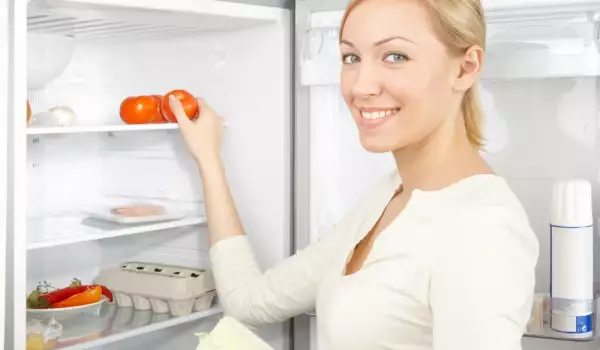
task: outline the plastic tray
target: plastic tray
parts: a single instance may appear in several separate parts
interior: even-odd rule
[[[79,306],[60,308],[34,309],[27,309],[27,318],[46,319],[54,318],[58,319],[62,319],[76,316],[82,313],[90,313],[96,315],[98,314],[101,307],[104,302],[108,301],[108,297],[102,296],[100,301],[93,303]]]

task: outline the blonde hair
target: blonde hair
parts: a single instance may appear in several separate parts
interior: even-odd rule
[[[431,13],[438,36],[452,53],[463,54],[472,46],[477,45],[485,50],[486,40],[486,29],[484,15],[480,0],[423,0],[427,5]],[[475,147],[482,149],[484,141],[481,128],[483,116],[476,85],[465,92],[461,107],[468,140]],[[341,42],[343,28],[350,13],[354,8],[366,0],[350,0],[342,20],[339,33]]]

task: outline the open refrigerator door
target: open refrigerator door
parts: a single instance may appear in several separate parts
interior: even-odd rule
[[[7,206],[8,200],[8,142],[7,138],[8,134],[8,117],[9,113],[8,106],[9,66],[8,61],[9,57],[8,50],[3,50],[0,53],[0,141],[0,172],[0,205],[0,253],[3,257],[0,261],[0,290],[6,291],[6,257],[7,252],[6,243],[8,226],[7,217],[8,210]],[[6,2],[0,3],[0,46],[5,48],[9,47],[8,37],[9,39],[9,8]],[[6,300],[5,295],[0,300],[0,345],[4,345],[4,339],[6,312],[5,304]]]
[[[9,210],[7,240],[7,349],[25,349],[42,335],[47,349],[196,348],[195,333],[212,329],[223,313],[216,298],[208,254],[209,248],[199,172],[163,102],[165,94],[186,92],[204,98],[227,119],[222,153],[227,174],[245,228],[263,267],[270,267],[290,255],[291,211],[290,11],[286,9],[224,1],[94,0],[9,1],[10,54],[8,156]],[[284,324],[259,329],[259,333],[276,350],[288,347]]]
[[[494,170],[506,179],[523,204],[540,242],[540,255],[536,275],[536,288],[541,294],[549,292],[549,229],[551,212],[552,183],[557,179],[579,177],[592,182],[594,192],[598,192],[598,77],[600,73],[600,0],[561,1],[547,0],[514,1],[505,0],[483,0],[487,25],[487,54],[479,86],[484,112],[484,135],[487,141],[483,154]],[[368,154],[361,148],[356,131],[341,95],[339,75],[341,66],[338,45],[339,26],[346,1],[337,1],[338,8],[307,0],[296,12],[297,46],[300,51],[297,55],[297,122],[309,120],[298,127],[297,139],[309,139],[306,154],[298,160],[308,164],[303,174],[311,179],[298,185],[306,195],[298,199],[297,222],[309,222],[301,228],[307,232],[308,238],[298,242],[297,250],[318,241],[381,176],[394,170],[395,164],[391,156]],[[581,349],[597,348],[596,331],[580,340],[577,336],[551,331],[546,318],[539,330],[529,329],[524,340],[525,350],[560,349],[565,343],[552,341],[558,339],[580,342]],[[313,318],[308,332],[305,320],[298,322],[297,333],[310,334],[310,339],[315,340],[316,324]],[[315,344],[302,343],[299,348],[316,350]],[[596,194],[594,198],[595,218],[600,204]],[[600,269],[594,268],[597,281]]]

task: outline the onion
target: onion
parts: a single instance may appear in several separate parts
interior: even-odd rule
[[[75,124],[77,117],[74,111],[70,107],[62,106],[56,106],[48,111],[53,114],[55,120],[56,126],[70,126]]]

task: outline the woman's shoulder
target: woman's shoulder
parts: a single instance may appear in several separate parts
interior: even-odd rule
[[[476,176],[460,184],[452,194],[445,205],[447,209],[444,222],[447,228],[456,233],[454,238],[461,237],[474,243],[479,242],[489,247],[516,244],[537,257],[538,247],[538,239],[530,224],[528,216],[518,197],[505,179],[500,176],[491,174]]]
[[[529,228],[529,222],[527,214],[519,199],[504,178],[495,174],[478,174],[463,179],[451,185],[439,190],[427,191],[415,189],[410,198],[411,215],[423,216],[430,219],[435,217],[438,222],[446,224],[448,219],[458,222],[464,222],[466,217],[471,222],[490,223],[507,221],[516,222]],[[379,206],[387,204],[394,192],[401,184],[401,180],[397,172],[393,172],[382,177],[358,202],[355,208],[354,215],[360,212],[371,211]]]
[[[468,177],[457,182],[440,190],[434,191],[422,191],[416,190],[413,194],[414,200],[420,204],[425,204],[432,208],[438,208],[444,211],[451,212],[454,217],[461,217],[460,213],[468,214],[475,212],[485,216],[481,218],[489,219],[489,216],[520,216],[524,219],[528,218],[520,201],[507,182],[503,177],[493,174],[480,174]]]
[[[521,202],[506,180],[503,177],[493,174],[474,176],[470,181],[466,181],[457,193],[456,197],[457,205],[454,207],[464,215],[471,216],[476,213],[480,221],[489,221],[495,219],[500,220],[505,219],[522,221],[529,225],[527,214]]]

